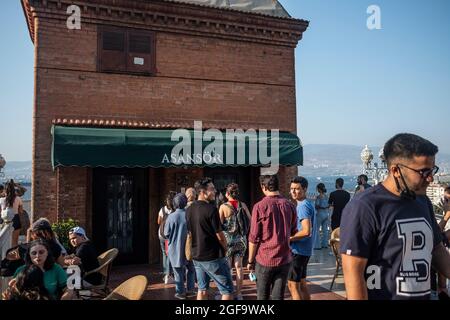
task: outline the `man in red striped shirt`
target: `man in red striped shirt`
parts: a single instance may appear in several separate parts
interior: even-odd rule
[[[257,281],[257,296],[258,300],[268,300],[271,294],[273,300],[283,300],[289,271],[292,259],[289,243],[290,236],[293,236],[297,231],[297,217],[295,205],[280,195],[278,177],[275,175],[264,175],[260,177],[260,184],[265,197],[253,207],[249,239],[249,256],[247,268],[250,271],[255,270]]]

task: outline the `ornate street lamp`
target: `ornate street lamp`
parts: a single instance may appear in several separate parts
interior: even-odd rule
[[[368,145],[365,145],[365,146],[361,153],[361,159],[364,165],[364,169],[370,168],[371,167],[371,163],[373,159],[373,155],[372,151],[368,148]]]
[[[384,155],[383,148],[379,151],[378,155],[381,161],[380,165],[376,162],[372,163],[373,158],[373,154],[366,144],[361,153],[361,159],[363,163],[363,168],[362,173],[368,175],[369,181],[371,180],[374,185],[378,184],[379,182],[384,180],[387,176],[388,172]]]
[[[5,175],[3,171],[4,168],[6,164],[6,161],[0,153],[0,176],[2,179]]]

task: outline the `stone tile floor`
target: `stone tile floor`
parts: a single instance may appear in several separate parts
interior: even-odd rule
[[[317,250],[311,258],[308,271],[308,284],[312,300],[343,300],[345,296],[345,292],[343,286],[342,275],[338,278],[332,292],[329,287],[335,269],[334,258],[328,249]],[[114,266],[110,280],[110,287],[114,288],[120,283],[133,276],[140,274],[145,275],[149,281],[147,289],[143,296],[142,300],[174,300],[175,288],[175,284],[165,285],[163,282],[163,275],[161,274],[159,265],[128,265],[126,266]],[[244,300],[256,300],[256,285],[248,279],[248,272],[245,270],[245,278],[242,293]],[[215,285],[212,283],[211,287],[213,288],[210,298],[214,300]],[[285,299],[290,300],[291,298],[289,292],[286,290]],[[189,300],[195,300],[194,297]]]

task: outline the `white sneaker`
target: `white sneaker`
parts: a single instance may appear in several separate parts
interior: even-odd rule
[[[174,282],[174,281],[173,277],[172,277],[168,275],[167,275],[165,276],[164,277],[164,284],[173,284]]]

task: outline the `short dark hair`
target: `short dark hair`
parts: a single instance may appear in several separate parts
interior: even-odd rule
[[[165,202],[166,207],[172,212],[176,210],[174,208],[173,205],[173,200],[175,196],[177,193],[174,191],[168,191],[170,192],[166,195]]]
[[[337,186],[341,188],[343,187],[344,183],[344,179],[340,178],[338,178],[335,183],[336,185]]]
[[[276,175],[261,175],[259,179],[261,185],[263,186],[268,190],[272,192],[280,190],[279,189],[279,183],[278,176]]]
[[[187,203],[187,198],[184,193],[180,193],[176,194],[173,200],[173,208],[176,209],[183,209],[186,207]]]
[[[4,185],[2,184],[0,184],[0,190],[4,190]]]
[[[323,191],[321,192],[325,193],[327,192],[327,190],[325,186],[324,183],[320,183],[319,184],[318,183],[316,187],[319,191]]]
[[[197,194],[198,195],[202,190],[205,191],[207,190],[208,184],[212,183],[213,182],[211,178],[207,177],[205,177],[201,179],[196,181],[194,184],[194,188]]]
[[[358,179],[364,179],[367,184],[368,180],[368,176],[364,174],[362,174],[358,176]]]
[[[297,176],[291,179],[291,183],[300,184],[304,190],[308,188],[308,180],[305,178],[301,176]]]
[[[438,147],[429,141],[421,137],[414,134],[404,133],[400,133],[391,138],[385,143],[383,151],[387,163],[389,166],[394,158],[412,159],[415,156],[435,156],[438,151]]]

